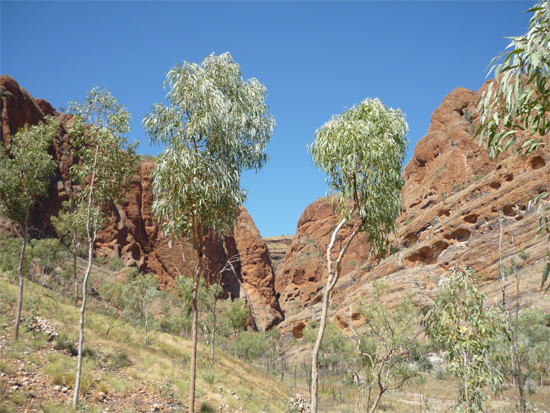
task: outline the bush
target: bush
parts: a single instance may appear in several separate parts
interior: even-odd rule
[[[215,409],[207,402],[202,400],[200,408],[200,413],[214,413],[215,411]]]
[[[110,362],[113,367],[118,368],[124,368],[128,367],[131,363],[125,350],[117,350],[110,358]]]
[[[529,394],[531,395],[536,393],[537,389],[537,385],[535,381],[533,379],[529,378],[526,380],[525,387],[525,391]]]
[[[202,379],[207,383],[211,385],[214,383],[215,379],[215,375],[214,371],[210,370],[207,370],[202,373]]]
[[[112,271],[119,271],[123,269],[124,267],[123,261],[121,259],[117,258],[108,258],[107,261],[107,268]]]
[[[440,381],[446,380],[447,376],[447,374],[446,370],[440,367],[438,367],[434,369],[435,376],[437,380],[442,380]]]
[[[62,333],[56,338],[56,341],[54,347],[58,350],[67,350],[72,356],[76,356],[78,355],[78,351],[73,343],[69,341],[66,335]]]

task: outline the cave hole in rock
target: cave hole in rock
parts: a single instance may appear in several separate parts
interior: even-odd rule
[[[438,212],[438,215],[440,218],[444,216],[447,217],[451,216],[450,215],[450,210],[442,210]]]
[[[472,233],[468,230],[464,228],[459,228],[449,233],[444,235],[444,238],[449,240],[453,239],[460,242],[464,242],[468,240],[471,234]]]
[[[489,184],[490,187],[494,189],[499,189],[501,187],[501,183],[497,181],[494,181]]]
[[[477,222],[479,215],[480,214],[471,213],[473,214],[469,214],[463,217],[464,221],[471,224],[475,224]]]
[[[424,167],[426,165],[427,161],[425,159],[418,158],[416,159],[416,163],[417,163],[419,167]]]
[[[526,204],[522,204],[520,208],[519,207],[520,211],[525,211],[527,210],[527,206]]]
[[[496,170],[500,170],[502,167],[502,165],[498,165],[496,168]]]
[[[436,262],[439,256],[449,245],[446,241],[439,241],[431,246],[425,246],[416,251],[407,257],[406,260],[414,263],[419,262],[427,264],[432,264]]]
[[[426,204],[421,207],[421,209],[426,209],[435,204],[436,203],[432,200],[431,200],[426,203]]]
[[[504,177],[505,181],[509,182],[513,181],[514,176],[513,173],[511,173],[504,175]]]
[[[503,214],[508,217],[513,217],[517,214],[516,213],[511,205],[507,205],[502,208],[502,210]]]
[[[418,235],[414,233],[412,234],[411,234],[405,238],[405,247],[407,248],[411,246],[417,242],[418,240]]]
[[[516,216],[515,220],[518,221],[522,220],[523,218],[523,216],[519,215],[517,216]]]
[[[295,338],[299,338],[298,339],[303,337],[303,331],[305,327],[306,326],[304,322],[300,322],[295,326],[293,328],[292,333]]]
[[[541,156],[534,156],[530,161],[530,165],[532,170],[540,169],[546,166],[546,163]]]

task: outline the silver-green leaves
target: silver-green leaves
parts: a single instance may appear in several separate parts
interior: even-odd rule
[[[540,139],[550,131],[550,121],[547,114],[550,110],[550,89],[548,85],[550,78],[549,70],[550,60],[550,4],[548,0],[543,0],[526,12],[534,13],[530,21],[528,32],[522,36],[513,38],[507,49],[512,49],[501,54],[492,60],[490,72],[494,70],[495,81],[482,96],[477,106],[481,114],[481,122],[477,132],[481,142],[486,139],[493,158],[519,140],[519,151],[526,154],[530,153],[545,143]],[[503,58],[502,64],[492,64]]]
[[[361,224],[360,230],[365,232],[375,251],[384,254],[388,246],[387,234],[395,230],[395,221],[400,214],[399,192],[403,183],[401,171],[407,145],[406,135],[409,129],[402,111],[387,108],[377,99],[367,99],[339,115],[335,115],[316,132],[316,139],[309,148],[314,162],[319,169],[327,173],[328,177],[329,193],[336,195],[341,216],[349,222],[357,222]]]
[[[165,86],[170,87],[167,98],[171,105],[156,104],[145,118],[143,124],[152,142],[168,144],[167,148],[158,158],[157,164],[152,173],[155,198],[153,212],[164,221],[162,229],[165,234],[189,236],[193,230],[193,218],[200,220],[203,226],[221,229],[232,227],[240,204],[246,200],[246,192],[239,187],[242,170],[262,168],[268,158],[265,152],[266,144],[270,141],[275,124],[274,118],[269,114],[265,100],[267,89],[255,79],[242,80],[239,64],[235,63],[228,52],[218,56],[210,55],[200,64],[186,62],[182,65],[177,65],[168,72]]]

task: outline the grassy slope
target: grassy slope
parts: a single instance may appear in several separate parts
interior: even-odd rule
[[[187,405],[188,392],[190,341],[184,338],[162,333],[154,333],[147,348],[143,348],[144,329],[127,325],[113,329],[105,336],[109,319],[91,308],[86,314],[85,347],[95,352],[95,357],[85,359],[84,374],[84,387],[87,392],[83,397],[83,409],[102,411],[98,406],[109,406],[111,411],[136,411],[156,405],[163,411],[187,411],[172,403],[173,410],[168,410],[169,403],[179,401],[183,407]],[[0,412],[19,412],[24,406],[38,409],[41,404],[45,411],[68,411],[77,358],[53,349],[53,343],[48,343],[43,336],[23,331],[18,344],[12,341],[17,287],[8,282],[7,278],[0,276],[0,344],[0,373],[5,373],[0,386]],[[209,352],[201,358],[199,345],[198,380],[197,386],[198,406],[202,403],[218,412],[219,406],[224,406],[223,411],[274,412],[283,411],[289,395],[281,384],[232,356],[217,350],[214,368],[209,369]],[[34,297],[41,297],[39,316],[51,322],[58,332],[66,335],[70,342],[77,343],[79,312],[73,305],[60,299],[54,292],[45,290],[45,294],[40,295],[38,286],[27,281],[26,286],[23,319],[28,316]],[[29,388],[23,386],[12,392],[7,380],[15,377],[21,361],[38,384]],[[69,388],[66,394],[51,393],[56,383]],[[97,398],[100,391],[107,393],[108,402],[104,403]],[[125,354],[130,364],[124,368]],[[224,388],[220,396],[220,386]]]

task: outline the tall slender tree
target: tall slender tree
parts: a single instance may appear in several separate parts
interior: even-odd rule
[[[24,287],[23,266],[32,209],[39,200],[48,193],[49,181],[48,176],[53,173],[56,163],[47,151],[56,135],[58,124],[54,118],[48,117],[43,122],[35,126],[26,125],[12,137],[8,146],[0,149],[0,215],[4,216],[14,222],[18,235],[23,239],[18,269],[19,285],[19,294],[15,324],[15,340],[18,340]]]
[[[156,165],[152,172],[155,199],[152,209],[156,217],[162,221],[162,231],[167,236],[177,238],[183,237],[189,241],[196,255],[196,265],[192,275],[194,279],[192,299],[192,345],[189,413],[194,411],[195,390],[199,278],[203,272],[203,235],[210,228],[220,231],[233,227],[238,213],[238,207],[246,200],[246,193],[240,186],[242,170],[262,168],[268,159],[264,149],[270,140],[275,123],[265,102],[267,89],[255,79],[243,80],[239,66],[228,52],[220,55],[210,55],[200,64],[186,62],[171,69],[164,84],[170,88],[167,97],[170,105],[156,104],[144,119],[143,124],[152,142],[167,145],[163,153],[158,156]]]
[[[58,217],[52,217],[51,220],[55,228],[59,238],[69,250],[73,260],[74,306],[78,306],[78,278],[77,257],[78,249],[86,239],[86,205],[82,203],[77,203],[72,199],[63,203],[63,207]]]
[[[109,206],[124,199],[129,188],[130,181],[134,173],[137,160],[135,153],[136,144],[127,144],[126,134],[130,131],[130,114],[108,90],[95,88],[86,93],[86,97],[83,103],[71,102],[70,111],[75,117],[70,130],[79,162],[71,167],[71,174],[80,187],[75,196],[75,201],[79,204],[83,204],[85,212],[81,216],[85,224],[88,250],[88,262],[82,286],[82,302],[80,313],[79,351],[75,389],[72,408],[77,408],[81,374],[84,339],[84,321],[87,299],[87,286],[92,266],[93,250],[99,229],[104,221],[110,214]]]
[[[321,317],[317,340],[313,348],[311,393],[312,413],[317,413],[318,405],[318,359],[326,324],[330,295],[340,276],[342,259],[355,236],[360,232],[364,232],[373,252],[384,255],[390,246],[388,235],[396,229],[395,221],[400,213],[400,190],[403,183],[401,171],[407,145],[408,126],[401,111],[386,108],[378,99],[366,99],[358,105],[354,106],[340,115],[336,115],[316,131],[316,139],[309,148],[313,161],[317,167],[328,174],[327,181],[332,198],[341,219],[333,232],[326,252],[328,272],[327,284],[324,290]],[[333,251],[338,233],[346,223],[352,227],[351,233],[344,242],[334,262]]]

